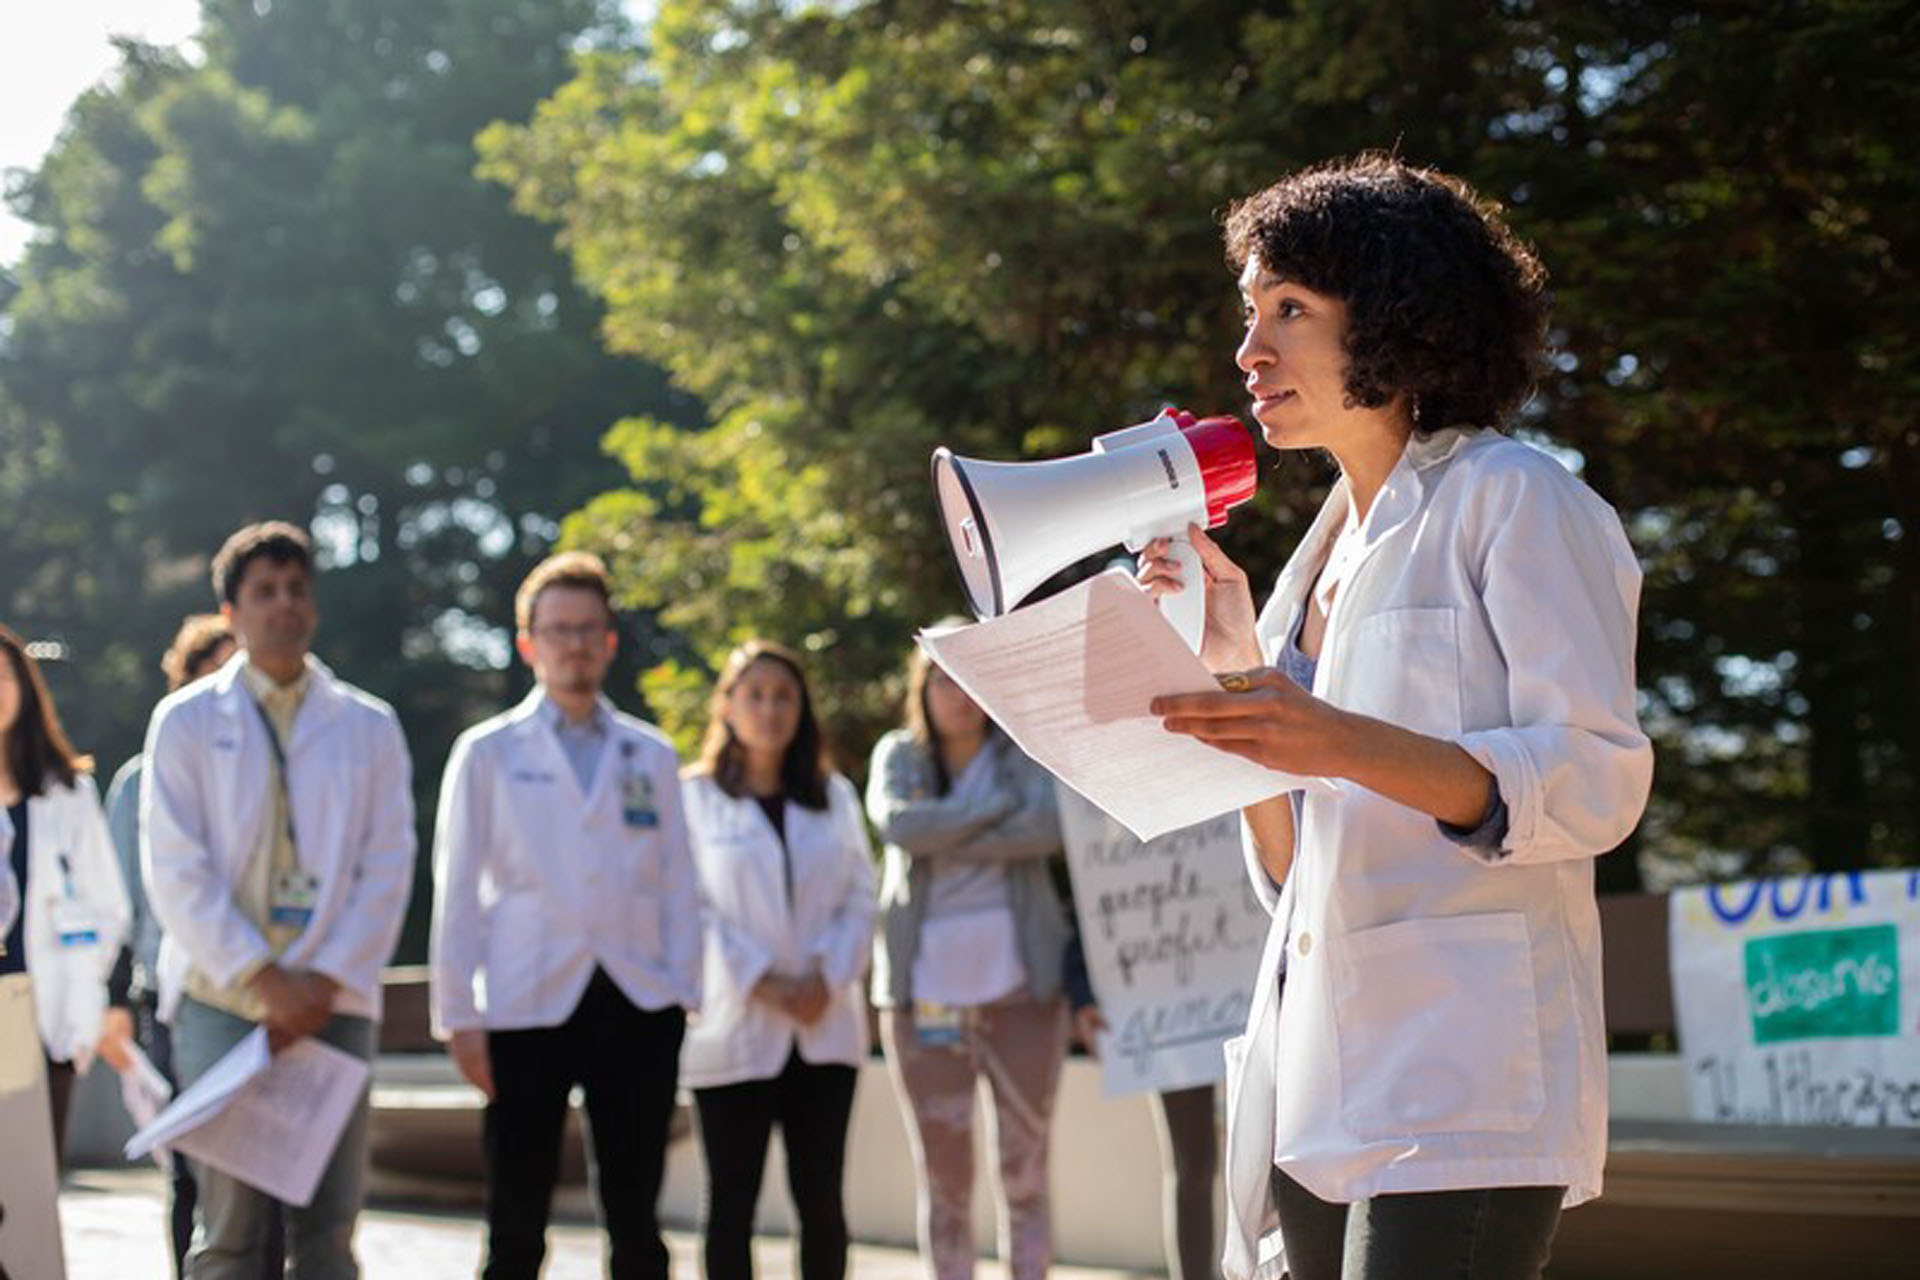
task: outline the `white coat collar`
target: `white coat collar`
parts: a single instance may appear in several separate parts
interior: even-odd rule
[[[588,787],[580,788],[559,739],[556,718],[550,714],[551,705],[543,687],[536,684],[508,716],[514,732],[548,757],[552,767],[582,793],[582,797],[590,806],[597,800],[616,764],[616,758],[623,759],[633,750],[631,744],[623,745],[614,706],[603,692],[597,700],[597,713],[606,732],[606,740]]]
[[[1412,518],[1422,506],[1434,467],[1449,460],[1467,443],[1496,432],[1482,428],[1452,427],[1410,437],[1369,511],[1362,531],[1365,547],[1362,560],[1388,536]],[[1348,522],[1351,505],[1350,487],[1344,474],[1335,483],[1315,519],[1277,580],[1273,598],[1288,610],[1286,634],[1292,633],[1292,610],[1299,608],[1332,543]]]
[[[295,720],[293,738],[288,749],[312,737],[337,715],[346,701],[346,696],[329,667],[310,653],[306,658],[307,691]],[[216,707],[223,716],[236,719],[254,714],[250,709],[253,697],[242,675],[248,664],[245,651],[237,653],[211,677]]]

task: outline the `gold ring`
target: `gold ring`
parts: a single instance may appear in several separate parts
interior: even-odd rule
[[[1224,691],[1232,693],[1245,693],[1251,691],[1253,686],[1250,678],[1247,674],[1240,672],[1234,672],[1217,676],[1218,682]]]

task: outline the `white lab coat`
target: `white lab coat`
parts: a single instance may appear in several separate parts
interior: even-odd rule
[[[81,774],[71,788],[49,779],[45,793],[27,799],[28,866],[23,939],[27,972],[32,977],[40,1038],[50,1057],[86,1068],[97,1040],[107,1002],[106,983],[127,933],[130,908],[93,777]],[[90,941],[62,943],[61,933],[91,933]],[[12,825],[8,822],[6,847],[10,847]]]
[[[520,705],[465,732],[454,746],[443,781],[435,840],[435,896],[430,950],[433,1030],[444,1039],[456,1030],[552,1028],[570,1017],[599,966],[640,1009],[698,1008],[701,1000],[699,904],[673,746],[657,729],[604,703],[610,728],[590,787],[583,791],[552,726],[541,712],[546,695],[537,686]],[[642,787],[652,825],[629,824],[622,801],[630,786]]]
[[[689,1088],[706,1088],[777,1077],[795,1046],[807,1063],[858,1065],[867,1056],[868,1034],[861,980],[871,948],[877,907],[872,852],[856,791],[843,776],[829,777],[827,809],[815,811],[788,800],[784,809],[786,845],[791,854],[793,889],[789,904],[781,842],[758,800],[728,796],[709,775],[688,776],[683,789],[699,878],[705,934],[705,1005],[682,1046],[681,1082]],[[766,974],[800,977],[818,969],[832,998],[821,1020],[806,1028],[751,995],[753,988]]]
[[[257,847],[272,805],[273,751],[255,699],[241,677],[247,658],[236,654],[218,673],[167,696],[153,713],[146,744],[141,830],[142,863],[151,907],[164,932],[159,955],[160,1017],[171,1021],[190,967],[223,987],[271,956],[265,937],[234,903],[235,888]],[[335,1012],[378,1019],[381,1007],[380,978],[395,946],[412,888],[416,843],[409,754],[399,722],[389,705],[334,677],[322,662],[308,658],[309,686],[286,744],[288,785],[300,866],[317,881],[311,921],[277,961],[284,967],[321,972],[338,983]]]
[[[1456,429],[1411,441],[1362,526],[1365,547],[1333,602],[1313,693],[1337,706],[1455,742],[1493,773],[1510,815],[1504,846],[1486,853],[1449,841],[1432,818],[1348,783],[1306,797],[1294,868],[1278,895],[1248,848],[1249,874],[1274,915],[1245,1036],[1229,1045],[1226,1277],[1239,1280],[1278,1269],[1268,1177],[1274,1164],[1320,1198],[1346,1203],[1381,1193],[1512,1185],[1567,1185],[1570,1206],[1598,1195],[1607,1139],[1606,1064],[1593,858],[1624,841],[1642,813],[1651,783],[1652,751],[1637,722],[1633,659],[1640,571],[1614,511],[1546,454],[1492,432]],[[1286,567],[1259,624],[1264,653],[1273,662],[1349,509],[1343,480]]]

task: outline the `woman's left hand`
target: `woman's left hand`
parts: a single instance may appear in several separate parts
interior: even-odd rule
[[[1341,777],[1357,719],[1304,691],[1278,669],[1263,667],[1240,673],[1248,683],[1245,691],[1171,695],[1154,699],[1149,711],[1162,718],[1164,727],[1269,768],[1302,776]]]
[[[96,1054],[117,1072],[124,1073],[132,1068],[133,1021],[129,1010],[119,1007],[110,1007],[104,1014],[96,1047]]]

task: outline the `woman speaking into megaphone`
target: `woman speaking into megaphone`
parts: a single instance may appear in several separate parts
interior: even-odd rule
[[[1245,302],[1245,334],[1236,354],[1263,437],[1278,450],[1325,449],[1341,477],[1257,616],[1246,576],[1196,527],[1205,582],[1185,581],[1161,542],[1147,546],[1138,579],[1150,592],[1206,591],[1203,655],[1225,690],[1156,701],[1166,728],[1277,769],[1332,780],[1331,790],[1281,797],[1245,811],[1250,873],[1274,917],[1246,1036],[1229,1045],[1227,1277],[1278,1274],[1278,1245],[1294,1278],[1539,1275],[1562,1208],[1598,1195],[1606,1146],[1606,1060],[1591,859],[1620,844],[1640,818],[1653,762],[1635,713],[1634,640],[1640,572],[1615,512],[1551,457],[1499,433],[1532,388],[1547,322],[1543,267],[1490,204],[1457,178],[1370,154],[1298,172],[1232,208],[1225,234]]]

